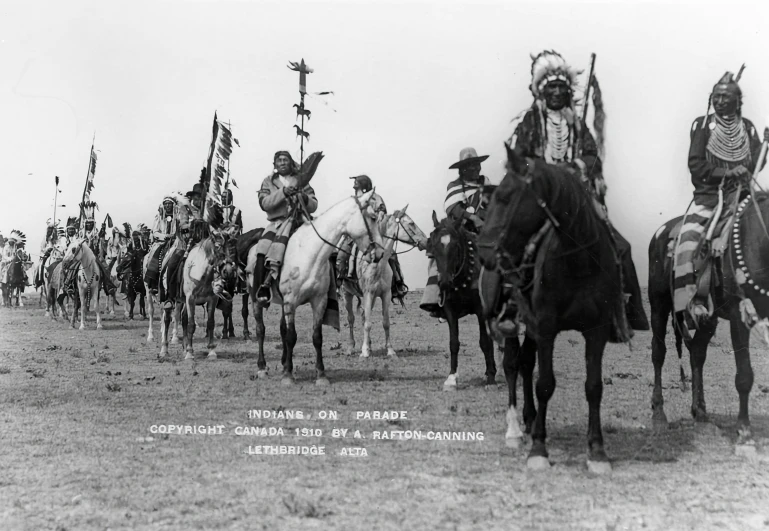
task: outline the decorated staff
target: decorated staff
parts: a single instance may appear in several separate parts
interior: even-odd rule
[[[306,82],[306,75],[314,71],[307,64],[306,66],[303,57],[299,63],[289,61],[289,69],[300,73],[299,81],[300,103],[293,106],[297,108],[297,116],[301,116],[301,126],[294,125],[297,134],[300,138],[300,166],[304,163],[303,153],[303,144],[306,137],[309,141],[309,133],[304,130],[304,120],[305,116],[310,117],[311,111],[305,108]]]
[[[91,150],[90,152],[89,163],[81,204],[80,229],[85,225],[85,213],[82,207],[90,202],[90,194],[94,186],[95,171],[97,159],[96,151],[94,150],[95,140],[95,133],[94,133]]]

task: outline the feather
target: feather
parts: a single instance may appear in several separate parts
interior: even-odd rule
[[[300,189],[304,188],[310,181],[314,175],[317,169],[319,164],[324,157],[323,152],[314,152],[307,157],[299,171],[298,182],[297,187]]]
[[[605,125],[606,115],[604,109],[602,98],[602,93],[596,76],[594,74],[592,82],[592,97],[594,112],[594,118],[593,123],[595,131],[595,140],[599,156],[603,161],[605,150]]]

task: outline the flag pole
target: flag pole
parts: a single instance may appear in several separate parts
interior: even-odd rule
[[[93,153],[95,142],[95,130],[94,132],[92,142],[92,146],[90,151],[87,171],[86,176],[85,184],[82,197],[80,204],[80,224],[81,228],[83,227],[85,222],[84,217],[84,204],[89,182],[89,177],[91,169]]]
[[[53,221],[55,226],[57,224],[56,219],[56,211],[57,205],[58,199],[57,201],[58,193],[59,177],[55,175],[55,189],[56,187],[55,194],[54,206]]]
[[[301,138],[300,143],[300,168],[303,163],[303,147],[304,135],[300,135]],[[300,108],[304,111],[304,103],[305,95],[300,89]],[[301,115],[301,128],[304,132],[304,112],[302,112]]]

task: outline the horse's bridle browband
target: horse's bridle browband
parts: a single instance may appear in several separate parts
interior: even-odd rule
[[[383,238],[388,239],[396,240],[396,245],[398,240],[397,237],[401,227],[410,239],[410,244],[413,244],[408,250],[400,252],[393,252],[393,254],[404,254],[411,251],[418,246],[418,242],[416,241],[414,237],[406,228],[402,223],[402,217],[396,217],[398,228],[394,237],[383,235]]]

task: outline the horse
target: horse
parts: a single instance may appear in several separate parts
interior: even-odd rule
[[[285,252],[283,265],[280,276],[279,293],[282,297],[281,335],[283,346],[283,369],[282,382],[285,386],[294,384],[293,367],[293,352],[297,339],[295,324],[295,311],[300,305],[311,303],[313,314],[313,343],[316,353],[316,385],[325,386],[331,384],[326,377],[322,356],[322,327],[327,308],[330,287],[335,283],[330,257],[335,248],[333,242],[338,242],[343,235],[351,237],[360,248],[364,249],[374,263],[380,262],[384,254],[381,234],[375,225],[377,214],[371,201],[374,189],[358,197],[354,196],[340,201],[315,219],[302,224],[289,239]],[[338,330],[338,315],[335,325]],[[264,368],[263,356],[260,360]]]
[[[587,465],[591,472],[599,474],[611,472],[611,464],[604,448],[600,411],[603,388],[602,359],[606,343],[627,341],[629,337],[623,303],[619,262],[609,226],[599,216],[593,205],[593,197],[580,178],[567,168],[524,157],[507,147],[506,175],[492,196],[485,222],[478,239],[479,254],[484,270],[506,273],[511,280],[518,316],[525,322],[528,347],[519,348],[517,336],[506,341],[503,364],[509,391],[506,443],[516,449],[522,437],[516,405],[516,381],[519,368],[523,373],[525,429],[531,431],[532,445],[527,461],[528,468],[539,469],[549,467],[546,439],[547,405],[557,386],[552,366],[555,337],[562,330],[578,330],[585,339],[586,370],[585,393],[589,408]],[[546,232],[533,254],[533,263],[525,260],[527,243],[549,223],[555,228]],[[536,360],[540,363],[536,386],[538,409],[533,405],[532,376]],[[486,312],[493,311],[493,304],[484,301]]]
[[[12,260],[8,264],[6,270],[6,278],[7,282],[2,282],[2,295],[5,306],[12,307],[12,300],[15,295],[15,302],[14,306],[24,306],[20,296],[23,291],[25,286],[24,277],[24,263],[27,259],[27,256],[23,249],[19,248],[14,252]]]
[[[177,322],[180,313],[184,335],[183,340],[186,354],[185,360],[194,360],[193,336],[196,329],[195,312],[196,305],[206,305],[207,316],[208,359],[216,359],[214,336],[215,314],[218,298],[223,295],[224,285],[230,278],[215,278],[215,272],[218,268],[222,274],[225,258],[225,248],[230,235],[227,230],[219,231],[204,225],[203,238],[189,250],[183,262],[179,264],[175,271],[168,271],[167,274],[181,274],[182,278],[180,293],[168,293],[168,300],[175,302],[172,309],[177,311]],[[168,307],[163,309],[164,317],[161,329],[161,347],[159,358],[163,359],[168,353],[168,331],[171,320],[172,308]],[[233,267],[230,274],[235,274]]]
[[[371,316],[376,299],[380,298],[382,302],[382,322],[385,335],[385,346],[388,357],[397,358],[397,354],[390,342],[390,329],[389,312],[391,301],[391,286],[393,273],[388,261],[392,253],[396,240],[423,249],[425,248],[427,237],[406,213],[408,204],[403,209],[385,217],[382,222],[381,236],[386,240],[383,259],[376,264],[366,260],[363,252],[357,251],[356,258],[357,283],[345,279],[339,289],[345,300],[349,332],[348,354],[352,354],[355,349],[353,298],[362,296],[363,300],[362,306],[364,318],[364,335],[360,357],[366,358],[370,356],[370,342]]]
[[[99,300],[100,299],[101,274],[96,259],[85,239],[75,238],[70,244],[60,265],[62,270],[69,268],[77,260],[80,265],[77,272],[77,286],[80,303],[81,317],[79,330],[85,330],[86,315],[89,310],[92,298],[95,294],[96,299],[94,309],[96,316],[96,330],[102,329]],[[73,313],[73,324],[77,309],[76,307]]]
[[[110,275],[110,279],[115,286],[120,286],[120,280],[118,279],[117,268],[126,252],[128,244],[128,238],[115,227],[112,231],[112,235],[104,248],[104,253],[106,268]],[[115,306],[119,305],[115,294],[107,297],[107,301],[106,309],[110,315],[114,315]],[[124,317],[128,320],[129,313],[128,308],[124,307]]]
[[[117,282],[123,283],[127,301],[126,308],[126,317],[129,321],[134,319],[134,311],[137,295],[140,299],[139,306],[139,312],[142,319],[146,319],[145,302],[145,287],[142,276],[142,263],[145,255],[143,251],[135,248],[126,251],[115,266]]]
[[[243,321],[243,331],[244,339],[248,342],[251,340],[251,336],[248,325],[249,309],[249,292],[247,266],[249,258],[249,254],[255,247],[264,232],[264,228],[257,228],[244,233],[239,236],[236,244],[237,258],[239,266],[238,274],[239,278],[236,284],[236,289],[234,293],[242,293],[242,299],[241,314]],[[225,301],[221,300],[220,305]]]
[[[434,259],[438,270],[441,305],[449,329],[450,339],[450,373],[443,385],[444,391],[453,391],[457,389],[458,352],[460,347],[459,334],[459,320],[466,315],[475,315],[478,322],[480,336],[479,345],[484,355],[486,367],[486,385],[495,385],[496,371],[493,341],[488,333],[478,287],[479,268],[476,264],[477,256],[476,235],[466,229],[461,218],[454,220],[446,218],[439,221],[434,210],[432,216],[434,228],[427,241],[427,251]]]
[[[749,397],[754,381],[749,349],[750,331],[745,321],[763,331],[765,341],[769,340],[766,333],[766,318],[769,314],[769,259],[769,237],[762,225],[769,225],[769,196],[760,193],[754,202],[747,196],[738,204],[734,224],[724,227],[730,239],[729,246],[721,259],[714,259],[713,270],[720,273],[718,285],[711,290],[715,311],[712,316],[701,320],[693,336],[684,335],[684,342],[690,354],[692,403],[691,414],[696,422],[709,422],[704,395],[704,367],[709,343],[716,331],[719,318],[729,321],[731,338],[736,366],[735,386],[739,397],[739,407],[736,425],[738,437],[737,446],[751,444],[752,438],[749,414]],[[649,298],[651,307],[652,347],[652,360],[654,368],[654,386],[651,399],[653,424],[656,429],[667,428],[668,422],[664,410],[661,373],[666,353],[665,338],[668,319],[673,313],[672,258],[669,245],[680,229],[682,215],[665,223],[654,235],[649,246]],[[680,338],[684,323],[681,315],[674,316],[674,327],[680,357]]]
[[[236,264],[237,258],[237,243],[238,239],[235,229],[230,234],[225,244],[224,251],[225,260],[221,267],[221,276],[224,281],[223,290],[232,297],[236,294],[239,282],[238,268]],[[233,304],[231,297],[219,297],[216,306],[222,313],[223,321],[221,336],[223,340],[235,337],[234,325],[232,320]],[[243,295],[245,307],[247,308],[247,294]]]
[[[152,329],[156,299],[156,295],[145,281],[144,284],[144,290],[146,294],[148,321],[148,331],[146,341],[148,343],[154,341],[153,329]],[[185,249],[186,245],[182,237],[181,230],[178,228],[171,245],[166,252],[166,256],[173,252],[175,248]],[[146,279],[150,260],[153,253],[147,252],[143,259],[142,268],[142,279]],[[176,318],[178,314],[174,314],[174,323],[171,343],[178,343],[178,326],[179,322]],[[161,278],[158,282],[162,282]],[[160,272],[157,274],[160,276]]]

